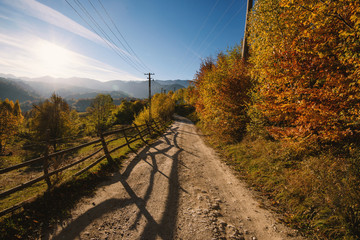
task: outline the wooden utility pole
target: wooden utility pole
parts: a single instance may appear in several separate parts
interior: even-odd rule
[[[151,80],[151,75],[156,75],[153,73],[146,73],[143,75],[147,75],[148,76],[149,84],[149,98],[148,96],[149,100],[149,120],[150,122],[152,118],[151,113],[151,82],[152,78]]]
[[[242,55],[244,60],[246,61],[248,57],[248,50],[247,35],[246,37],[248,25],[248,20],[249,14],[253,5],[253,0],[248,0],[247,2],[247,6],[246,19],[245,24],[244,35],[242,49]]]

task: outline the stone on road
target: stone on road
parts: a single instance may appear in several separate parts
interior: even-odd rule
[[[175,121],[166,133],[152,145],[145,147],[127,161],[121,170],[113,175],[110,180],[101,184],[96,192],[95,196],[82,199],[72,213],[72,217],[57,226],[54,230],[46,235],[43,239],[181,239],[210,239],[257,239],[261,240],[292,239],[301,239],[295,231],[287,228],[278,222],[271,212],[260,207],[254,194],[236,177],[228,166],[224,164],[214,150],[207,146],[193,124],[185,118],[177,116]]]

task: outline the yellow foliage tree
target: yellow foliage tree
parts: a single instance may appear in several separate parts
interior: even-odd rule
[[[152,118],[159,119],[163,120],[161,121],[166,121],[170,120],[175,110],[175,102],[173,98],[173,92],[166,94],[156,94],[152,96],[151,105],[151,112]],[[134,122],[139,125],[143,124],[147,121],[149,121],[149,109],[150,108],[146,107],[137,115]]]
[[[23,118],[18,100],[17,100],[15,104],[7,99],[6,98],[4,102],[0,100],[0,154],[4,154],[6,144],[18,133],[20,125],[21,125]]]
[[[349,0],[334,1],[328,0],[283,0],[257,0],[250,19],[250,37],[251,55],[250,60],[253,66],[253,77],[257,82],[257,88],[254,107],[262,112],[268,123],[267,129],[273,137],[298,139],[309,138],[322,141],[339,141],[350,138],[358,139],[360,135],[360,57],[359,51],[360,47],[359,37],[360,33],[360,2]]]
[[[216,61],[211,59],[206,59],[202,64],[199,71],[196,75],[195,81],[196,95],[196,109],[203,125],[217,136],[227,141],[237,140],[241,138],[245,132],[247,120],[247,104],[249,100],[249,91],[251,87],[250,77],[248,73],[248,65],[242,59],[240,47],[236,46],[225,54],[221,52],[218,56]]]

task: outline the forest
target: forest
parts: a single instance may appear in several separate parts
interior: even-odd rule
[[[134,121],[142,125],[148,118],[149,112],[147,100],[122,100],[119,105],[115,105],[114,101],[110,95],[98,94],[95,99],[90,100],[90,105],[85,112],[78,112],[69,105],[67,101],[54,92],[51,97],[37,104],[33,104],[32,109],[23,115],[20,106],[19,101],[14,102],[6,99],[4,101],[0,100],[0,152],[2,156],[7,155],[12,155],[13,153],[7,149],[7,145],[11,146],[16,145],[36,145],[36,143],[51,142],[53,151],[57,152],[57,145],[65,144],[68,138],[80,138],[88,136],[93,136],[117,126],[131,125]],[[173,113],[175,108],[175,101],[173,98],[174,93],[170,90],[168,93],[156,94],[152,97],[152,116],[157,119],[168,120]],[[41,153],[41,150],[34,149],[34,154]],[[4,164],[1,160],[0,167]]]
[[[98,94],[92,101],[86,112],[78,112],[69,106],[66,100],[55,93],[49,98],[33,106],[29,112],[22,113],[19,101],[0,100],[0,166],[2,177],[0,181],[1,196],[2,200],[0,204],[0,233],[1,239],[24,238],[32,238],[41,226],[37,223],[57,221],[67,215],[75,202],[94,191],[96,185],[109,177],[114,170],[120,168],[128,154],[155,140],[168,124],[175,109],[175,94],[171,91],[166,93],[152,95],[151,113],[153,121],[149,121],[149,103],[144,100],[123,101],[117,106],[110,95]]]
[[[227,162],[235,167],[253,188],[260,191],[285,216],[283,221],[311,238],[318,239],[359,239],[360,235],[360,57],[360,2],[349,0],[336,1],[326,0],[284,0],[257,0],[251,12],[247,34],[250,51],[248,60],[244,60],[241,51],[241,46],[235,46],[212,57],[204,59],[194,79],[193,86],[188,88],[184,98],[186,103],[196,109],[196,116],[192,115],[193,119],[199,119],[198,125],[210,136],[209,141],[227,157]]]
[[[360,0],[257,0],[250,14],[247,36],[250,51],[248,60],[243,58],[240,45],[231,47],[227,50],[203,60],[190,87],[165,94],[155,94],[152,99],[151,113],[153,117],[168,120],[174,112],[186,116],[198,125],[205,134],[209,143],[219,151],[246,182],[268,200],[271,208],[282,214],[282,221],[311,239],[360,239],[360,233]],[[119,125],[142,124],[150,116],[146,100],[122,101],[120,105],[115,105],[110,95],[99,94],[91,103],[86,112],[80,114],[71,108],[66,101],[54,93],[50,98],[32,106],[32,110],[22,115],[19,103],[6,99],[0,102],[0,151],[3,156],[15,154],[11,146],[26,146],[31,143],[50,142],[52,151],[56,151],[66,142],[49,140],[70,138],[75,136],[90,137]],[[39,155],[44,149],[28,149]],[[0,166],[6,166],[7,161],[0,161]]]

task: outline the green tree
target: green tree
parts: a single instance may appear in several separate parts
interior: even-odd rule
[[[114,108],[115,108],[112,97],[110,95],[98,94],[94,100],[92,102],[89,108],[87,108],[87,112],[89,113],[89,119],[94,128],[97,133],[100,133],[104,131],[114,124],[114,118],[112,113]]]
[[[34,105],[31,114],[33,116],[30,123],[30,127],[33,133],[34,139],[41,141],[51,141],[54,151],[58,150],[57,149],[57,145],[63,141],[59,140],[55,140],[70,136],[77,133],[77,125],[72,121],[74,118],[74,113],[72,113],[69,106],[64,99],[54,93],[53,93],[51,97],[38,105]]]
[[[135,117],[139,112],[141,112],[142,111],[146,104],[147,103],[143,100],[137,100],[133,102],[132,103],[131,108],[134,114]]]
[[[132,103],[128,101],[124,100],[123,100],[119,106],[114,110],[115,122],[117,124],[131,124],[134,119],[134,113],[132,109]]]

